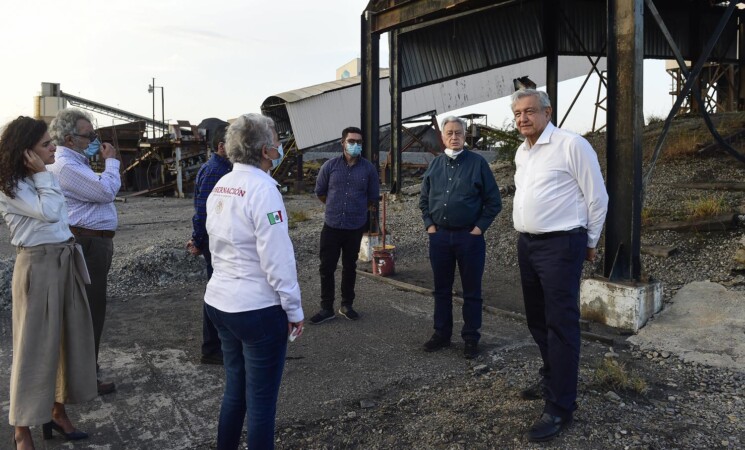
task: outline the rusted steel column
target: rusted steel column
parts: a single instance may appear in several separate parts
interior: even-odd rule
[[[741,111],[745,110],[745,22],[742,14],[738,14],[739,18],[739,44],[738,67],[738,85],[737,111]]]
[[[644,0],[608,0],[608,56],[607,165],[607,187],[610,199],[606,225],[604,275],[612,280],[630,280],[639,281],[641,272],[640,246],[642,193],[643,76],[643,22]]]
[[[553,105],[551,122],[558,125],[558,66],[559,32],[558,21],[560,20],[559,7],[560,2],[553,0],[544,0],[543,11],[543,42],[546,59],[546,91]]]
[[[379,170],[379,38],[379,34],[373,33],[371,28],[372,20],[372,12],[364,11],[361,17],[361,50],[362,56],[361,85],[361,126],[364,141],[363,150],[366,158]],[[378,232],[377,212],[370,212],[369,222],[370,232]]]
[[[390,75],[391,97],[391,127],[390,140],[391,138],[390,152],[392,165],[391,170],[390,193],[397,194],[401,188],[402,138],[402,109],[401,76],[401,67],[399,45],[399,30],[392,30],[389,35]]]

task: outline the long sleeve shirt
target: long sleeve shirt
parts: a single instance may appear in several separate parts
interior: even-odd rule
[[[348,230],[361,228],[366,224],[368,216],[368,204],[377,202],[379,198],[379,177],[376,169],[371,162],[361,157],[352,165],[348,164],[343,154],[329,160],[321,167],[316,181],[315,194],[319,197],[326,197],[325,222],[329,227]]]
[[[513,211],[513,220],[515,229],[520,232],[535,234],[573,229],[579,227],[586,227],[588,235],[587,248],[596,248],[604,224],[608,203],[608,197],[596,153],[587,140],[576,134],[560,129],[549,123],[539,138],[532,147],[525,141],[518,149],[515,156],[516,171],[514,176],[516,188]]]
[[[57,175],[58,179],[66,200],[70,225],[93,230],[106,230],[115,231],[118,225],[118,219],[114,200],[121,186],[121,180],[119,172],[120,162],[115,158],[109,158],[105,160],[105,171],[100,175],[95,174],[89,164],[88,160],[84,155],[63,146],[57,146],[54,164],[47,165],[47,170]]]
[[[431,162],[423,177],[419,205],[426,230],[431,225],[454,229],[467,228],[476,226],[484,233],[502,209],[501,198],[497,184],[488,164],[483,157],[468,150],[465,150],[453,159],[444,154],[437,157]]]
[[[204,301],[218,310],[231,313],[248,311],[281,305],[291,322],[298,322],[304,319],[294,253],[288,230],[288,219],[283,200],[276,183],[267,173],[253,166],[236,163],[232,171],[219,179],[207,201],[207,218],[206,227],[209,234],[209,244],[214,272],[207,286]]]
[[[65,199],[58,182],[52,173],[46,171],[34,174],[19,181],[15,191],[15,198],[10,198],[0,190],[0,211],[10,231],[11,245],[29,247],[38,245],[64,242],[73,237],[68,225],[68,221]]]
[[[195,213],[192,219],[193,228],[192,239],[196,247],[203,250],[208,247],[208,234],[206,228],[207,211],[206,206],[208,197],[219,180],[232,169],[232,165],[228,159],[221,156],[213,152],[210,158],[198,171],[195,182],[194,197],[194,205]]]

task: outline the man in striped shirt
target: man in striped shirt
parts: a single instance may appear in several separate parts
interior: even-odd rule
[[[82,247],[91,282],[86,289],[94,330],[96,361],[98,361],[100,342],[105,320],[107,297],[107,278],[113,255],[113,239],[118,222],[114,200],[121,186],[120,167],[116,149],[109,143],[101,144],[95,132],[90,115],[78,109],[68,108],[60,111],[50,125],[50,134],[57,147],[55,162],[46,168],[58,177],[67,205],[70,228],[76,240]],[[94,158],[99,151],[106,167],[101,175],[94,173],[89,164],[89,158]],[[115,391],[115,383],[98,380],[98,394],[103,395]]]

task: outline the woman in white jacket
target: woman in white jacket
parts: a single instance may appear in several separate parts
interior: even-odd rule
[[[246,114],[235,120],[226,132],[226,150],[234,169],[218,181],[207,200],[207,228],[214,272],[208,284],[204,298],[208,315],[217,328],[222,346],[226,383],[219,420],[217,446],[219,450],[233,450],[238,448],[243,426],[247,419],[248,431],[247,441],[249,450],[268,450],[274,448],[276,404],[283,371],[288,340],[302,333],[304,319],[293,248],[288,232],[287,215],[280,192],[268,171],[279,163],[283,155],[272,120],[259,114]]]
[[[54,175],[46,171],[45,165],[54,162],[55,149],[44,122],[27,117],[20,117],[6,125],[0,138],[0,212],[10,231],[11,242],[17,250],[12,283],[12,304],[13,356],[11,372],[9,423],[15,427],[14,448],[21,449],[34,449],[29,426],[43,424],[44,439],[51,438],[53,429],[69,440],[85,439],[89,435],[75,429],[66,413],[64,404],[84,402],[97,396],[93,329],[84,287],[87,274],[81,254],[77,259],[73,236],[69,229],[64,196]]]

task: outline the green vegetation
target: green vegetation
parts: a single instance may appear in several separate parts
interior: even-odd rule
[[[723,194],[716,195],[702,196],[696,199],[688,200],[685,204],[686,213],[689,218],[694,219],[700,219],[718,216],[726,213],[729,209]]]
[[[490,131],[490,136],[498,147],[499,149],[497,154],[499,159],[510,160],[514,160],[515,153],[517,149],[523,142],[523,138],[515,126],[513,121],[505,121],[501,127],[492,126],[493,130]]]
[[[646,383],[643,379],[627,370],[624,364],[620,363],[614,359],[604,358],[600,365],[596,370],[594,374],[595,381],[600,384],[618,390],[632,391],[642,395],[647,389]]]
[[[296,228],[298,223],[304,222],[310,220],[310,218],[306,211],[288,211],[289,218],[288,223],[288,228],[292,229]]]

